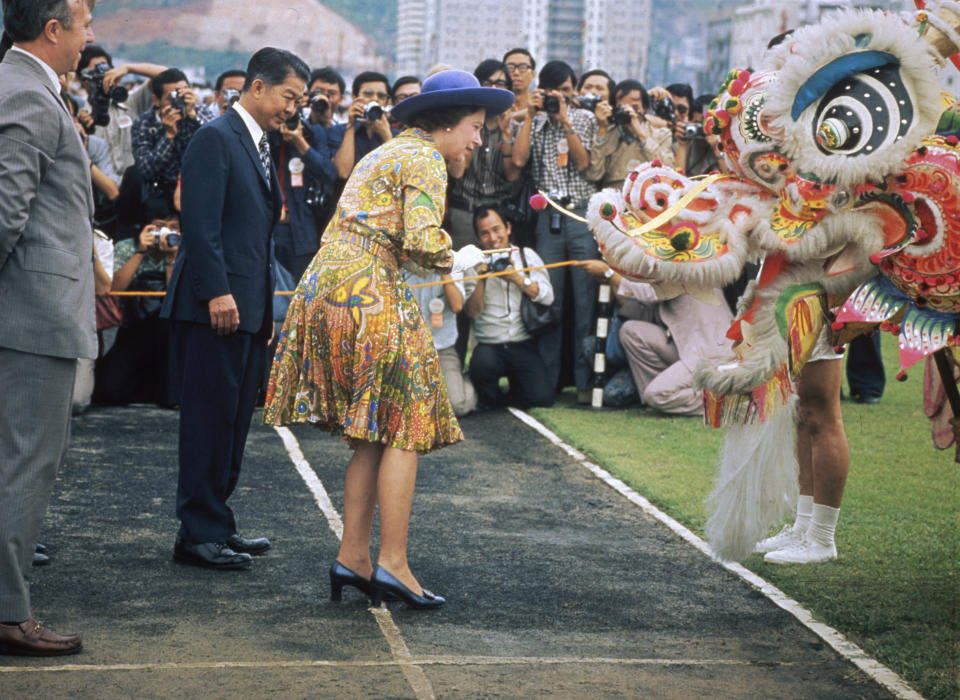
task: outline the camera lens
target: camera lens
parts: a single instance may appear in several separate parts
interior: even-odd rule
[[[170,232],[165,236],[167,247],[176,247],[180,245],[181,238],[181,234],[174,232]]]
[[[553,114],[558,113],[560,109],[559,100],[556,96],[545,96],[543,100],[543,108],[545,112]]]
[[[505,270],[511,263],[510,257],[501,257],[493,260],[488,267],[490,271],[495,272],[499,272]]]
[[[374,121],[378,120],[382,117],[384,112],[382,107],[378,103],[372,102],[365,106],[363,113],[363,119],[367,121]]]
[[[297,129],[297,127],[300,122],[300,115],[296,114],[285,121],[285,125],[287,129],[292,131]]]

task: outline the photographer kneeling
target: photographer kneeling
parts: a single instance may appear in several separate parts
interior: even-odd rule
[[[163,296],[123,297],[123,322],[113,346],[107,354],[97,362],[95,386],[93,399],[96,404],[123,405],[131,403],[153,403],[165,407],[171,404],[168,385],[168,361],[169,327],[167,321],[159,317]],[[114,252],[114,274],[110,291],[165,292],[180,243],[180,227],[178,218],[154,220],[143,228],[135,238],[123,240],[116,244]]]
[[[638,164],[658,159],[670,168],[674,165],[671,129],[654,126],[645,116],[649,105],[649,97],[643,85],[635,80],[624,80],[617,85],[614,92],[614,107],[601,99],[594,107],[597,125],[593,146],[590,152],[590,163],[586,172],[587,179],[598,183],[601,188],[621,188],[625,179]],[[580,102],[583,106],[586,98],[582,96]]]
[[[477,342],[470,361],[469,373],[479,400],[478,410],[497,408],[506,403],[524,408],[531,406],[550,406],[554,399],[554,389],[550,381],[536,341],[527,331],[521,316],[522,294],[545,306],[553,303],[553,291],[548,273],[543,269],[466,282],[466,312],[474,321],[474,332]],[[496,207],[480,206],[474,213],[474,224],[479,247],[486,251],[510,248],[511,225]],[[478,274],[543,266],[542,261],[532,248],[524,248],[522,254],[517,250],[494,257],[488,265],[482,264],[474,268]],[[506,397],[500,393],[499,380],[503,375],[509,379],[510,391]]]

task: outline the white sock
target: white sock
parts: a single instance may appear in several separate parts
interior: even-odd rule
[[[814,542],[823,546],[828,547],[834,545],[834,534],[840,511],[839,508],[835,508],[819,504],[814,504],[812,516],[808,533],[808,537]]]
[[[813,502],[813,496],[807,495],[799,495],[797,503],[797,516],[793,528],[794,533],[805,534],[808,530],[814,505]]]

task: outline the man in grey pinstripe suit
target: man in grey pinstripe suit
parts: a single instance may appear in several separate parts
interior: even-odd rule
[[[94,310],[91,218],[93,207],[88,156],[60,94],[58,76],[75,69],[84,45],[92,40],[92,0],[3,0],[5,31],[13,45],[0,64],[0,385],[5,393],[0,419],[0,653],[42,656],[74,653],[82,647],[79,635],[62,635],[42,627],[33,617],[25,572],[29,571],[37,535],[69,437],[72,389],[77,358],[95,358],[97,349]]]

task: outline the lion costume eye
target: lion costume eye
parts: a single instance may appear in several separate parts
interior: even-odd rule
[[[813,136],[819,150],[826,155],[838,154],[848,157],[873,153],[902,138],[909,130],[914,121],[914,112],[912,100],[901,78],[898,64],[889,63],[845,78],[831,87],[819,102],[813,122]]]

